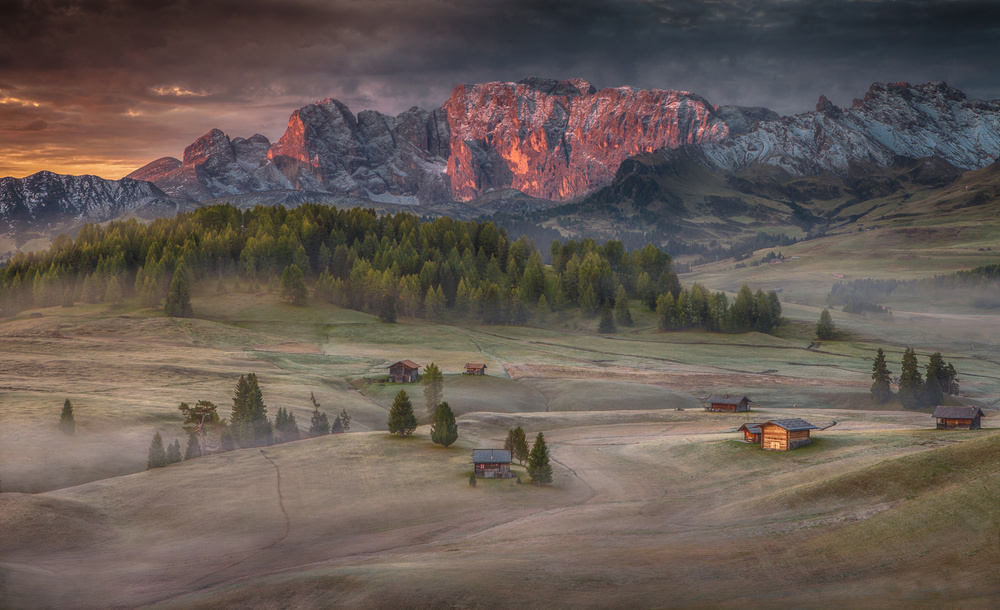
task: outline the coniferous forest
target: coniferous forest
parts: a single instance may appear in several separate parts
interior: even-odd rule
[[[117,303],[136,296],[143,307],[164,307],[169,316],[195,316],[188,300],[193,285],[206,282],[225,290],[224,278],[250,290],[272,289],[294,304],[305,303],[307,286],[312,288],[312,299],[382,315],[473,320],[488,324],[526,323],[532,311],[575,308],[595,317],[605,307],[628,311],[621,299],[637,299],[651,310],[659,310],[662,330],[699,327],[717,331],[771,330],[781,319],[776,297],[745,303],[737,299],[732,312],[725,294],[707,295],[697,284],[689,291],[681,287],[670,256],[651,244],[630,252],[617,240],[598,245],[593,239],[550,244],[551,267],[546,267],[535,244],[523,237],[511,242],[505,230],[488,221],[424,220],[406,212],[380,216],[368,208],[340,209],[308,203],[293,209],[260,206],[244,211],[227,204],[211,206],[146,224],[133,220],[84,225],[74,238],[61,234],[46,252],[17,255],[0,270],[0,308],[7,317],[27,308],[102,302]]]

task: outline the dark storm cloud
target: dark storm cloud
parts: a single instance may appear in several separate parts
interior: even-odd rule
[[[687,89],[719,104],[765,105],[785,114],[810,110],[821,93],[840,105],[862,95],[874,80],[945,80],[976,98],[1000,98],[998,47],[1000,36],[1000,6],[990,1],[941,1],[769,0],[765,1],[577,0],[281,1],[189,0],[0,0],[0,139],[6,150],[0,161],[0,176],[46,167],[44,150],[87,149],[87,156],[125,171],[160,155],[178,156],[189,141],[216,125],[234,136],[260,132],[275,140],[292,109],[327,96],[339,98],[356,112],[367,107],[395,113],[416,104],[429,109],[442,103],[457,83],[520,79],[530,75],[585,78],[597,85]],[[16,126],[44,124],[45,130],[13,133]]]

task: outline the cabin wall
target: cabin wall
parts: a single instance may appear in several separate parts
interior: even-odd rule
[[[972,419],[962,419],[940,418],[937,419],[937,429],[981,429],[981,423],[979,417]]]
[[[766,450],[788,450],[788,432],[777,426],[769,426],[762,428],[762,448]]]

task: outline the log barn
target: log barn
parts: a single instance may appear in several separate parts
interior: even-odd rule
[[[766,450],[791,450],[811,443],[810,430],[819,428],[806,421],[798,418],[773,420],[760,424],[762,448]]]
[[[466,363],[465,367],[464,374],[471,375],[475,375],[480,376],[485,375],[485,370],[487,367],[485,363]]]
[[[514,475],[510,472],[511,456],[511,451],[503,449],[474,449],[473,454],[474,467],[475,475],[479,478],[510,478]]]
[[[746,396],[730,396],[729,394],[719,395],[713,394],[703,401],[707,403],[706,410],[714,412],[744,412],[750,410],[750,399]]]
[[[985,415],[980,408],[971,406],[937,406],[932,417],[936,418],[937,425],[937,429],[981,429],[981,418]]]
[[[393,383],[399,383],[416,382],[418,379],[418,373],[419,365],[409,360],[404,360],[395,363],[389,366],[389,381]]]
[[[761,424],[757,423],[746,423],[737,430],[744,432],[744,441],[749,443],[760,444],[761,440]]]

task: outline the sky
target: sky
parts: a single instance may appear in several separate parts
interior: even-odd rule
[[[1000,1],[979,0],[423,0],[0,0],[0,175],[21,177],[42,170],[118,178],[161,156],[182,157],[185,146],[214,127],[234,137],[261,133],[276,142],[293,110],[329,96],[340,100],[355,112],[372,109],[395,114],[416,105],[430,110],[441,105],[457,84],[520,80],[528,76],[586,79],[599,88],[623,86],[693,91],[714,104],[764,105],[785,115],[812,110],[820,94],[845,107],[875,82],[944,80],[974,99],[1000,99]]]

